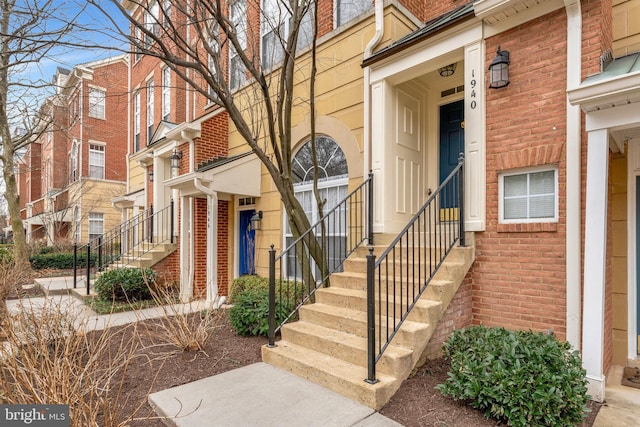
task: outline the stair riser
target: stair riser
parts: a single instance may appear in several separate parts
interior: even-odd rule
[[[334,373],[316,369],[315,367],[295,358],[286,357],[287,355],[277,347],[273,350],[263,346],[262,355],[263,361],[272,365],[293,373],[319,385],[332,390],[346,397],[359,402],[371,408],[380,409],[387,402],[388,402],[400,386],[402,380],[371,385],[365,382],[366,374],[366,369],[355,374],[358,378],[349,378],[343,375],[339,372]]]
[[[317,302],[329,305],[361,311],[366,313],[366,294],[359,296],[348,295],[348,296],[336,294],[329,291],[321,292],[324,290],[319,290],[316,294],[317,298]],[[402,313],[406,308],[406,299],[400,301],[399,296],[395,304],[384,299],[380,305],[376,299],[376,313],[380,309],[383,316],[389,312],[393,315],[393,310],[395,306],[395,313]],[[439,313],[439,305],[428,305],[430,306],[421,305],[419,301],[412,311],[417,313],[418,318],[423,319],[434,319],[434,310]]]
[[[367,332],[366,319],[347,318],[316,310],[303,306],[300,311],[300,319],[306,322],[313,323],[324,327],[331,328],[358,336],[363,338],[367,338]],[[394,344],[406,348],[415,348],[417,343],[425,339],[430,334],[431,326],[424,324],[424,328],[417,332],[413,331],[408,331],[402,328],[397,333],[394,339]],[[392,329],[392,324],[389,325]]]
[[[311,334],[306,333],[299,329],[289,328],[285,325],[282,330],[282,339],[292,343],[339,359],[362,367],[366,369],[368,363],[366,345],[366,340],[363,339],[360,347],[353,347],[340,342]],[[394,358],[384,354],[376,366],[376,368],[380,373],[384,373],[399,377],[406,376],[411,370],[413,366],[413,361],[410,353],[398,358]]]
[[[444,248],[439,252],[436,246],[429,248],[409,247],[407,253],[407,247],[403,246],[402,250],[398,247],[387,255],[389,259],[402,260],[410,259],[423,260],[438,258],[440,253],[444,253]],[[359,246],[349,259],[366,261],[366,258],[369,253],[368,246]],[[451,251],[447,257],[447,259],[455,261],[463,261],[465,256],[464,251],[466,248],[460,248],[456,246]],[[387,248],[386,246],[374,246],[374,254],[377,260]],[[463,249],[463,251],[458,250]]]

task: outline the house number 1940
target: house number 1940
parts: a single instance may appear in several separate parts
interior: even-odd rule
[[[471,69],[471,77],[472,77],[469,83],[471,88],[471,90],[470,97],[471,101],[470,105],[471,109],[475,109],[477,105],[477,103],[476,96],[477,98],[476,89],[477,82],[475,78],[475,69]]]

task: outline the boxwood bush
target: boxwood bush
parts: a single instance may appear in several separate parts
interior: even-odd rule
[[[581,424],[587,412],[587,383],[578,352],[572,351],[568,343],[559,341],[552,335],[527,331],[512,331],[502,328],[488,328],[481,325],[453,332],[444,347],[445,357],[452,361],[448,380],[437,387],[443,394],[458,400],[467,400],[474,407],[485,411],[485,416],[505,420],[512,426],[573,426]]]
[[[94,285],[98,298],[104,301],[132,302],[152,299],[150,288],[155,285],[156,273],[149,268],[144,269],[136,268],[119,268],[106,271],[99,276]]]
[[[255,275],[243,275],[233,280],[231,284],[229,295],[229,303],[235,303],[237,299],[239,294],[245,290],[250,289],[261,289],[268,290],[268,278],[262,277]]]
[[[247,336],[250,335],[268,335],[268,319],[269,309],[268,300],[269,294],[267,289],[255,287],[242,290],[236,295],[234,304],[229,313],[230,323],[239,335]],[[280,324],[291,312],[293,308],[293,304],[285,301],[281,302],[276,301],[275,312],[276,324]]]
[[[62,253],[55,252],[53,253],[43,253],[31,255],[29,259],[31,266],[34,270],[40,270],[49,268],[54,269],[73,269],[73,253],[62,252]],[[77,263],[77,268],[86,267],[86,254],[78,254]],[[92,252],[90,259],[91,266],[94,266],[98,256]]]

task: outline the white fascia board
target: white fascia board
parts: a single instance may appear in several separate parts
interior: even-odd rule
[[[580,105],[583,111],[587,112],[600,106],[609,107],[626,101],[630,101],[640,102],[640,72],[636,72],[601,82],[596,82],[567,91],[571,105]]]

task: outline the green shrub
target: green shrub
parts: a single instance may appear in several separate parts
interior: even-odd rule
[[[152,298],[150,288],[155,285],[156,273],[149,268],[145,269],[133,268],[120,268],[107,271],[101,274],[95,282],[94,287],[99,299],[106,301],[132,302],[143,300],[148,300]]]
[[[49,268],[54,269],[73,269],[73,253],[64,253],[44,253],[31,255],[29,258],[31,265],[34,270],[40,270]],[[86,267],[86,254],[78,254],[77,263],[77,268]],[[94,266],[98,256],[92,252],[90,259],[91,266]]]
[[[5,263],[9,263],[13,261],[13,252],[12,247],[8,247],[3,245],[4,246],[0,246],[0,262]]]
[[[235,299],[234,306],[231,308],[229,316],[231,324],[239,335],[268,335],[268,315],[269,311],[268,296],[268,290],[255,287],[246,289],[238,293]],[[281,323],[292,311],[293,305],[285,301],[281,302],[276,301],[275,312],[276,325]]]
[[[256,275],[243,275],[233,280],[231,284],[229,295],[229,303],[235,303],[239,294],[245,290],[254,289],[261,289],[268,290],[268,284],[269,286],[268,278],[261,277]]]
[[[447,382],[436,387],[444,394],[459,400],[468,400],[473,407],[484,410],[486,416],[506,420],[510,426],[573,426],[582,423],[587,411],[587,383],[578,352],[572,351],[569,344],[559,342],[554,336],[530,331],[510,331],[503,328],[487,328],[480,325],[453,332],[444,347],[445,357],[451,359],[451,369]]]

